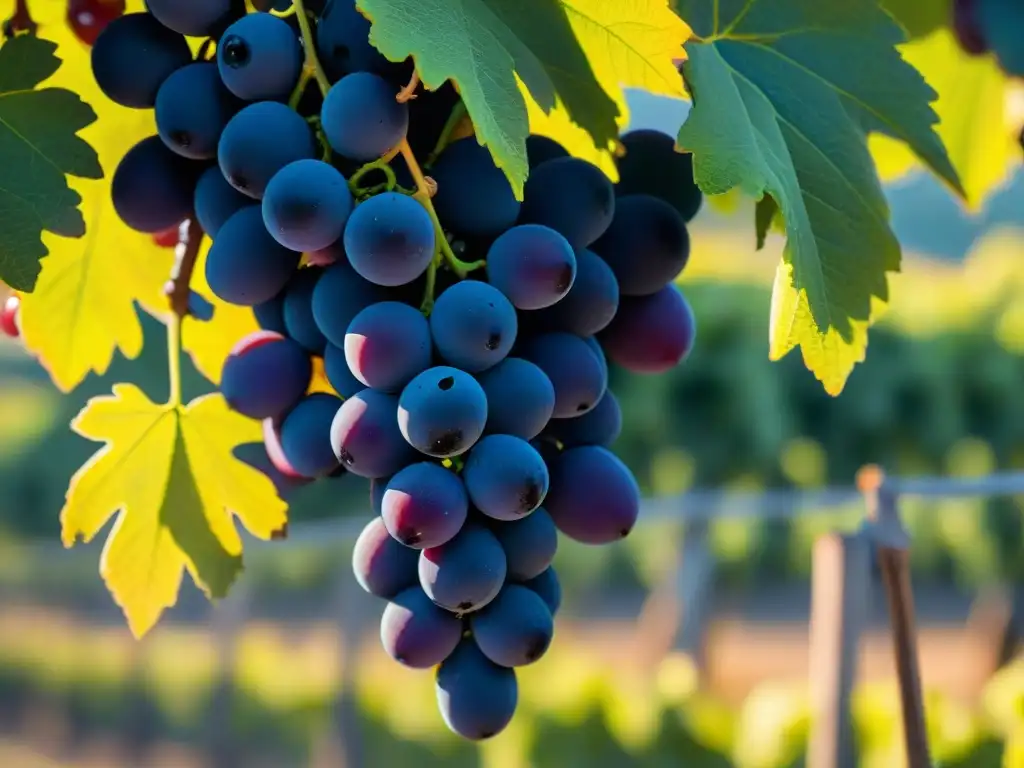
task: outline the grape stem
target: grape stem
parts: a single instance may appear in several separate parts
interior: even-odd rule
[[[179,242],[175,250],[175,257],[169,280],[165,285],[163,292],[167,295],[172,313],[168,326],[169,397],[168,405],[174,407],[181,405],[181,328],[183,320],[189,313],[190,283],[204,234],[203,230],[196,217],[192,217],[183,222],[179,230]]]
[[[467,111],[464,102],[460,99],[453,108],[444,126],[435,146],[427,158],[427,167],[431,166],[446,146],[450,143],[452,134],[460,123],[467,115]]]
[[[424,175],[408,143],[407,139],[403,139],[399,146],[399,150],[416,184],[416,191],[413,195],[427,211],[434,225],[436,245],[447,267],[461,279],[465,278],[469,272],[485,266],[486,261],[464,262],[455,255],[447,239],[431,201],[432,189],[436,192],[436,183],[431,184]]]
[[[307,87],[309,82],[313,77],[313,72],[308,66],[304,66],[301,70],[299,79],[290,96],[288,101],[288,105],[292,110],[296,110]]]
[[[417,97],[415,93],[420,83],[420,79],[418,73],[414,70],[409,82],[396,94],[396,101],[399,103],[405,103]]]
[[[314,37],[309,21],[309,17],[304,6],[304,0],[293,0],[293,4],[301,32],[305,54],[304,72],[308,70],[307,80],[310,75],[315,78],[322,94],[326,96],[331,86],[330,82],[317,56]]]
[[[28,0],[17,0],[15,6],[14,14],[7,20],[3,23],[3,32],[6,37],[11,37],[19,33],[26,32],[30,34],[35,34],[38,28],[38,24],[33,19],[29,10],[28,4]]]
[[[397,182],[395,174],[389,164],[391,157],[386,155],[386,156],[375,161],[369,162],[358,169],[349,179],[349,186],[354,196],[358,197],[367,194],[368,188],[361,187],[359,183],[365,176],[375,171],[380,171],[386,178],[386,184],[385,189],[389,191],[393,190]]]

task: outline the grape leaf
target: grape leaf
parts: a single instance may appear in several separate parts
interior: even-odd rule
[[[67,175],[99,179],[103,173],[94,150],[77,133],[95,121],[96,116],[92,109],[73,92],[60,88],[36,88],[62,65],[55,53],[58,45],[31,35],[19,35],[10,39],[0,47],[0,278],[13,288],[26,292],[34,289],[40,270],[40,260],[49,253],[42,236],[44,231],[70,238],[83,237],[86,223],[78,207],[81,197],[68,183]]]
[[[435,90],[448,78],[456,83],[474,123],[478,140],[488,146],[497,165],[504,170],[519,197],[527,174],[525,140],[529,130],[527,100],[532,99],[545,114],[562,111],[566,118],[554,120],[554,126],[575,124],[587,132],[595,149],[606,152],[615,142],[626,113],[622,88],[632,86],[667,95],[683,96],[684,90],[673,60],[680,60],[691,30],[670,9],[664,0],[414,0],[357,0],[358,7],[372,22],[370,41],[392,61],[414,56],[420,78],[427,87]],[[567,131],[574,147],[580,137]]]
[[[908,62],[916,67],[939,95],[935,108],[940,120],[937,130],[949,152],[951,160],[962,180],[969,206],[976,210],[1006,178],[1012,166],[1017,164],[1020,152],[1016,134],[1010,129],[1006,115],[1006,96],[1010,82],[991,56],[976,57],[965,54],[950,31],[942,29],[927,37],[901,46],[901,50]],[[886,136],[871,136],[870,147],[881,177],[885,181],[897,179],[921,166],[907,146]]]
[[[161,291],[173,264],[173,250],[157,246],[151,237],[131,230],[119,219],[112,206],[109,180],[119,159],[136,141],[154,132],[152,113],[103,104],[101,121],[89,130],[108,176],[100,181],[72,181],[72,185],[80,191],[88,226],[84,239],[72,240],[43,235],[51,254],[44,260],[35,291],[22,297],[21,316],[23,342],[48,371],[57,388],[69,392],[91,372],[105,373],[117,349],[128,358],[136,358],[142,350],[143,334],[134,303],[153,313],[165,312],[168,302]]]
[[[97,536],[113,514],[118,518],[105,544],[99,569],[116,602],[120,605],[136,638],[143,636],[156,622],[165,609],[175,604],[185,569],[211,598],[223,597],[242,568],[242,542],[232,516],[237,516],[252,535],[268,540],[285,529],[286,505],[277,496],[272,482],[263,474],[237,459],[232,452],[239,445],[261,439],[260,424],[230,411],[221,395],[205,395],[184,406],[154,404],[135,385],[117,384],[111,395],[93,398],[71,425],[83,437],[106,444],[72,478],[62,514],[62,539],[66,547]]]
[[[951,0],[882,0],[882,5],[901,25],[912,39],[925,36],[948,23],[952,15],[952,5]]]
[[[76,387],[90,372],[105,373],[116,350],[133,359],[141,352],[144,337],[134,304],[157,313],[168,305],[161,292],[173,262],[173,250],[158,247],[149,236],[132,231],[119,220],[110,201],[110,180],[120,159],[135,142],[156,132],[152,111],[123,108],[103,96],[91,74],[90,49],[80,44],[66,24],[64,4],[49,3],[31,7],[41,31],[57,45],[57,55],[65,62],[48,83],[72,90],[94,105],[100,118],[80,134],[96,148],[105,177],[97,180],[72,179],[69,184],[82,196],[82,212],[87,223],[86,236],[75,241],[44,232],[43,241],[48,250],[34,292],[23,296],[21,311],[22,335],[26,347],[38,357],[58,388],[66,392]],[[143,7],[139,0],[129,2],[129,11]]]
[[[902,60],[895,46],[904,38],[901,28],[872,0],[845,0],[841,3],[824,3],[819,0],[680,0],[680,11],[701,38],[689,44],[684,73],[695,104],[677,139],[680,146],[694,153],[694,176],[704,192],[717,195],[737,186],[756,198],[771,194],[787,233],[787,244],[776,277],[771,313],[770,356],[777,360],[799,344],[806,364],[831,394],[839,394],[855,364],[864,358],[867,324],[888,294],[887,273],[899,270],[901,249],[888,223],[888,208],[867,147],[866,132],[881,132],[907,143],[923,162],[961,193],[963,188],[933,127],[937,118],[929,103],[936,96],[916,71]]]

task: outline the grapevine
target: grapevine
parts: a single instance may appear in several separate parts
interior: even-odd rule
[[[894,48],[901,27],[873,0],[794,9],[794,31],[823,38],[798,51],[764,19],[793,0],[754,0],[730,21],[711,0],[641,0],[629,9],[608,0],[586,0],[588,27],[560,18],[562,4],[524,0],[522,19],[488,0],[450,21],[451,0],[342,0],[245,3],[228,0],[70,0],[64,18],[78,45],[89,47],[91,101],[146,128],[106,142],[101,159],[77,132],[93,130],[88,106],[64,88],[37,88],[57,58],[26,1],[16,2],[0,55],[39,57],[9,97],[61,99],[63,153],[26,167],[21,199],[47,199],[52,206],[40,227],[0,232],[0,275],[15,289],[0,316],[3,333],[23,340],[69,389],[88,372],[58,373],[43,317],[62,238],[89,237],[84,204],[110,209],[123,238],[158,267],[137,273],[111,312],[134,320],[134,301],[166,323],[170,378],[167,403],[154,403],[129,384],[90,402],[72,426],[105,447],[73,478],[62,517],[64,542],[93,538],[116,513],[101,571],[135,634],[144,634],[173,602],[186,571],[214,599],[226,595],[243,562],[236,520],[261,539],[283,538],[289,521],[280,486],[352,476],[369,480],[371,515],[355,545],[352,570],[362,588],[385,601],[380,640],[398,664],[435,671],[438,706],[447,726],[466,739],[488,739],[509,725],[517,705],[516,669],[540,661],[553,640],[562,593],[553,563],[560,535],[590,545],[612,544],[632,532],[640,510],[640,486],[612,449],[624,418],[609,384],[610,372],[656,377],[684,362],[694,346],[698,321],[677,281],[691,260],[691,223],[708,197],[739,187],[757,198],[756,241],[779,229],[789,237],[777,278],[769,354],[779,358],[797,346],[828,391],[837,395],[867,345],[867,330],[900,258],[864,133],[887,133],[959,193],[968,194],[934,127],[931,90]],[[625,128],[624,85],[693,103],[679,133]],[[1018,67],[992,29],[992,14],[958,2],[954,21],[962,46],[973,55],[995,49],[1007,73]],[[859,79],[828,59],[815,80],[805,56],[831,34],[881,69]],[[183,403],[181,367],[186,350],[219,392]],[[781,55],[791,89],[775,87],[755,59],[769,49]],[[264,471],[238,461],[233,449],[258,440],[266,456]]]

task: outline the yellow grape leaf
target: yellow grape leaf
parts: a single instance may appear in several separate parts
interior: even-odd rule
[[[925,38],[903,45],[900,49],[907,61],[918,69],[939,96],[933,107],[941,119],[936,129],[963,184],[969,207],[977,209],[992,191],[1003,182],[1019,155],[1019,147],[1006,115],[1008,80],[991,56],[973,57],[963,53],[949,29],[942,28]],[[877,134],[870,139],[870,147],[881,177],[885,181],[895,180],[922,166],[905,144]]]
[[[205,276],[205,262],[211,241],[205,238],[195,266],[190,285],[193,290],[213,305],[212,320],[202,321],[190,316],[184,319],[182,329],[182,346],[189,354],[196,368],[214,384],[219,384],[224,361],[235,344],[244,336],[260,329],[251,308],[230,304],[217,298],[208,286]]]
[[[573,122],[563,104],[559,101],[551,111],[546,113],[526,91],[522,89],[527,96],[526,101],[530,133],[546,136],[556,141],[573,156],[586,160],[599,167],[614,182],[618,182],[618,174],[613,146],[599,148],[595,146],[593,139],[585,130]],[[622,112],[617,120],[620,130],[628,123],[628,110],[623,105]]]
[[[81,207],[86,223],[86,236],[76,240],[43,234],[49,255],[41,261],[42,270],[34,292],[22,296],[21,315],[22,334],[26,347],[37,356],[59,389],[69,392],[91,372],[105,373],[117,349],[128,358],[138,357],[143,345],[142,329],[134,305],[136,301],[150,311],[159,312],[167,303],[161,292],[173,261],[173,250],[157,246],[149,236],[135,232],[124,225],[114,212],[110,197],[111,176],[121,158],[135,142],[156,132],[151,111],[122,108],[103,97],[90,74],[89,49],[74,38],[64,21],[65,3],[33,4],[33,16],[40,25],[40,35],[59,44],[57,54],[65,63],[46,84],[70,88],[92,105],[99,119],[80,134],[96,149],[106,178],[99,180],[71,179],[70,184],[84,198]]]
[[[242,568],[242,542],[234,521],[236,515],[252,535],[265,540],[285,530],[287,508],[268,477],[233,457],[237,445],[261,441],[261,424],[230,411],[221,395],[205,395],[184,406],[155,404],[135,385],[117,384],[111,395],[93,398],[71,424],[81,436],[105,444],[72,478],[61,515],[64,546],[95,538],[113,514],[118,516],[101,555],[100,572],[135,636],[140,638],[155,624],[164,610],[175,604],[185,569],[209,597],[222,598]]]

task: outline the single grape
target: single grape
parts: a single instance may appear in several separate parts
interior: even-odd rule
[[[285,455],[281,442],[279,419],[263,419],[262,425],[264,446],[268,458],[273,468],[285,478],[291,481],[296,481],[302,484],[312,482],[314,478],[305,476],[295,469]]]
[[[275,174],[288,164],[301,159],[313,158],[316,150],[314,138],[309,126],[300,115],[282,104],[270,101],[253,103],[242,109],[230,120],[222,133],[218,146],[218,162],[226,180],[239,191],[255,199],[261,199],[268,184]]]
[[[280,451],[276,430],[265,425],[272,425],[273,420],[267,419],[264,423],[264,442],[244,443],[233,449],[233,455],[241,461],[265,475],[273,484],[279,496],[284,499],[293,491],[311,483],[314,479],[301,477],[288,465]],[[279,455],[272,457],[271,442]],[[285,466],[280,468],[279,462],[283,462]]]
[[[431,365],[431,340],[428,322],[417,309],[399,302],[388,301],[372,304],[361,311],[350,324],[345,340],[345,357],[352,374],[366,386],[382,391],[397,393],[417,375]]]
[[[433,604],[420,587],[416,586],[403,591],[392,599],[384,610],[381,620],[381,642],[386,652],[395,660],[409,668],[426,669],[441,663],[455,650],[462,638],[462,623],[459,618]]]
[[[690,240],[685,221],[672,206],[660,199],[649,195],[632,195],[618,198],[614,220],[606,232],[593,246],[593,250],[606,261],[614,273],[623,296],[641,296],[653,294],[675,279],[685,267],[690,254]]]
[[[18,338],[20,335],[20,306],[21,300],[18,294],[12,293],[6,300],[0,313],[0,331],[10,338]]]
[[[517,335],[518,322],[515,310],[505,295],[488,283],[472,280],[456,282],[442,292],[436,300],[429,319],[431,334],[440,356],[451,365],[472,373],[485,370],[501,362],[511,350]]]
[[[220,388],[227,403],[233,410],[255,419],[277,418],[297,404],[308,388],[312,372],[311,362],[307,353],[295,342],[271,331],[257,331],[246,336],[237,343],[226,358],[223,368]]]
[[[487,252],[487,274],[489,282],[506,295],[516,308],[526,310],[538,310],[555,304],[567,295],[575,279],[577,267],[575,255],[567,240],[550,227],[533,224],[525,224],[510,228],[496,239]]]
[[[540,575],[551,565],[557,550],[557,529],[552,519],[544,508],[539,508],[527,516],[513,521],[491,523],[491,530],[499,541],[506,556],[508,578],[518,581],[526,581]]]
[[[215,65],[208,62],[196,62],[175,71],[161,85],[155,101],[155,115],[158,134],[169,149],[184,157],[194,159],[216,158],[218,141],[225,126],[241,105],[222,83]]]
[[[194,189],[202,166],[197,163],[183,159],[167,148],[156,135],[139,141],[123,156],[114,173],[111,185],[111,195],[115,211],[125,224],[136,231],[152,234],[180,224],[192,211]]]
[[[439,465],[427,462],[419,462],[405,467],[393,476],[386,487],[381,504],[381,514],[391,535],[402,544],[418,549],[440,546],[453,538],[461,529],[467,518],[469,502],[464,484],[458,475]]]
[[[510,435],[492,434],[481,439],[470,452],[461,475],[473,505],[484,514],[498,520],[515,520],[534,511],[543,501],[549,486],[548,469],[539,453],[525,440]]]
[[[569,153],[561,144],[550,138],[542,135],[532,134],[526,140],[527,159],[531,171],[543,162],[554,159],[569,157]]]
[[[99,35],[111,22],[124,15],[126,8],[126,0],[69,0],[67,5],[66,20],[77,38],[86,45],[91,46],[95,43]]]
[[[387,296],[382,288],[364,279],[352,268],[346,258],[337,262],[325,270],[314,291],[312,305],[314,317],[318,326],[330,343],[343,350],[345,343],[345,337],[351,322],[358,313],[375,302],[386,300]]]
[[[563,235],[572,248],[585,248],[598,239],[610,225],[615,212],[615,191],[609,179],[599,168],[579,158],[568,157],[550,160],[540,165],[530,174],[524,189],[524,200],[519,222],[545,225]]]
[[[478,380],[487,397],[488,411],[486,433],[513,435],[530,441],[542,432],[551,418],[555,404],[555,390],[548,376],[535,363],[519,358],[507,358],[496,366],[478,375]]]
[[[381,157],[399,145],[405,138],[409,123],[408,105],[396,101],[396,89],[380,76],[367,72],[355,72],[344,77],[333,85],[325,97],[321,113],[321,123],[324,134],[334,151],[347,158],[359,161],[370,161]]]
[[[484,656],[471,638],[466,638],[439,667],[435,684],[439,709],[448,728],[465,739],[480,740],[492,737],[504,730],[514,715],[518,700],[518,688],[514,670],[496,665]]]
[[[329,0],[318,20],[316,31],[316,48],[321,62],[332,81],[336,81],[354,72],[372,72],[386,75],[395,69],[395,65],[387,60],[380,52],[369,43],[370,23],[356,8],[354,0]]]
[[[356,207],[349,219],[344,231],[344,247],[351,265],[360,276],[375,284],[392,287],[410,283],[425,272],[434,255],[435,243],[434,225],[424,207],[410,196],[394,192],[386,192],[370,198]]]
[[[396,416],[399,398],[370,389],[365,389],[344,401],[335,418],[331,428],[331,442],[335,454],[350,473],[363,477],[376,478],[394,474],[413,459],[414,454],[400,432]]]
[[[977,56],[987,53],[989,49],[988,43],[979,23],[978,10],[979,0],[953,0],[952,7],[952,30],[962,50],[971,55]]]
[[[288,164],[275,174],[266,187],[262,205],[264,221],[270,234],[286,247],[301,252],[316,251],[330,246],[340,238],[354,204],[346,179],[340,172],[327,163],[314,159],[302,159]]]
[[[446,458],[458,455],[470,449],[483,433],[487,417],[487,398],[480,386],[469,374],[451,367],[440,366],[431,368],[416,376],[403,390],[399,399],[398,425],[407,442],[422,453],[438,458]]]
[[[609,375],[609,371],[604,349],[594,336],[590,336],[583,339],[596,358],[602,371],[602,375],[607,379]]]
[[[174,248],[179,244],[180,238],[180,222],[178,225],[169,227],[158,232],[152,234],[153,241],[157,246],[165,248]]]
[[[390,482],[390,477],[383,477],[381,478],[374,478],[370,480],[370,496],[371,508],[376,515],[381,516],[382,514],[383,496],[386,491],[387,484]]]
[[[676,152],[674,137],[656,130],[643,129],[628,132],[621,139],[625,154],[616,162],[620,177],[616,189],[617,196],[622,197],[638,194],[645,194],[660,198],[676,209],[686,223],[692,220],[701,207],[703,197],[694,180],[692,154]]]
[[[611,322],[618,308],[620,297],[619,287],[614,272],[603,259],[590,250],[581,249],[575,252],[577,267],[576,277],[568,294],[557,303],[530,316],[531,326],[546,330],[561,330],[581,336],[590,336],[604,329]]]
[[[208,322],[212,321],[214,314],[214,305],[202,295],[191,289],[188,296],[187,309],[188,315],[201,322]]]
[[[340,260],[345,260],[344,247],[340,239],[326,247],[312,251],[306,252],[307,263],[314,265],[327,267],[332,265]]]
[[[976,5],[975,14],[977,28],[981,38],[995,55],[1004,72],[1013,77],[1024,77],[1024,46],[1021,41],[1024,30],[1024,7],[1016,0],[979,0]]]
[[[307,266],[298,270],[290,280],[284,291],[282,306],[282,317],[288,335],[306,349],[315,354],[323,354],[327,341],[315,321],[312,309],[312,298],[317,284],[323,273],[323,268]]]
[[[375,596],[391,600],[404,590],[414,587],[418,588],[418,552],[400,544],[391,537],[380,517],[374,517],[367,524],[358,537],[353,550],[353,571],[358,582],[365,591]]]
[[[284,322],[283,308],[284,300],[284,291],[272,298],[253,307],[253,311],[257,322],[262,330],[272,331],[286,336],[288,332]]]
[[[230,0],[146,0],[146,8],[161,24],[183,35],[195,37],[215,37],[221,33],[233,17],[237,15],[237,4]]]
[[[553,617],[557,614],[562,602],[562,590],[555,569],[551,566],[537,576],[522,583],[537,594],[538,594],[548,607]]]
[[[242,208],[252,204],[252,199],[238,191],[227,182],[219,168],[215,166],[205,169],[196,184],[194,195],[194,212],[202,228],[214,240],[221,227],[228,218]]]
[[[529,588],[515,584],[505,586],[491,603],[472,616],[470,621],[474,639],[483,654],[495,663],[505,667],[523,666],[539,660],[549,648],[554,634],[554,624],[551,612],[542,598]]]
[[[215,295],[227,302],[245,306],[252,306],[271,299],[283,290],[298,266],[300,255],[281,246],[266,231],[259,206],[252,205],[238,211],[225,222],[208,252],[206,262],[206,276],[208,285]]]
[[[584,445],[598,445],[608,447],[618,438],[622,428],[622,413],[617,399],[609,388],[595,407],[589,412],[579,417],[566,419],[552,419],[545,430],[545,434],[556,439],[566,447],[574,447]]]
[[[166,28],[148,13],[129,13],[111,21],[96,39],[91,52],[91,63],[93,75],[100,90],[113,101],[123,106],[142,109],[153,107],[160,87],[173,72],[191,62],[192,56],[188,43],[183,36]]]
[[[332,449],[331,436],[332,421],[342,405],[341,399],[327,393],[314,393],[303,398],[283,419],[280,426],[280,436],[282,449],[290,464],[301,474],[308,477],[316,477],[326,475],[337,468],[338,461]]]
[[[551,467],[551,487],[546,500],[545,507],[562,533],[584,544],[608,544],[627,536],[634,526],[639,513],[640,496],[638,484],[629,469],[612,453],[605,448],[594,446],[583,446],[563,451]]]
[[[614,362],[633,373],[656,374],[670,370],[686,358],[693,346],[696,330],[695,319],[692,310],[680,291],[672,284],[649,296],[639,297],[624,297],[615,319],[600,335],[601,344]]]
[[[345,350],[328,342],[323,354],[325,374],[332,387],[341,397],[346,399],[365,389],[365,384],[361,382],[352,374],[345,357]]]
[[[247,101],[271,100],[280,101],[287,99],[298,80],[303,62],[303,53],[298,38],[289,24],[282,19],[267,13],[246,14],[226,29],[217,46],[217,65],[225,86],[238,97]]]
[[[555,392],[554,418],[570,418],[583,415],[596,406],[607,388],[607,370],[603,368],[598,357],[582,338],[563,332],[553,332],[534,337],[524,345],[521,356],[537,365],[550,379]]]
[[[489,238],[496,236],[513,225],[520,211],[520,206],[503,171],[496,166],[488,150],[479,144],[475,137],[466,137],[451,143],[441,152],[430,171],[431,176],[437,184],[437,192],[432,201],[436,212],[443,226],[461,236]]]
[[[490,531],[476,523],[467,522],[456,536],[444,544],[437,547],[423,549],[420,553],[418,568],[420,583],[426,593],[435,604],[454,613],[466,613],[480,609],[496,596],[504,583],[506,572],[505,555],[498,541]]]

